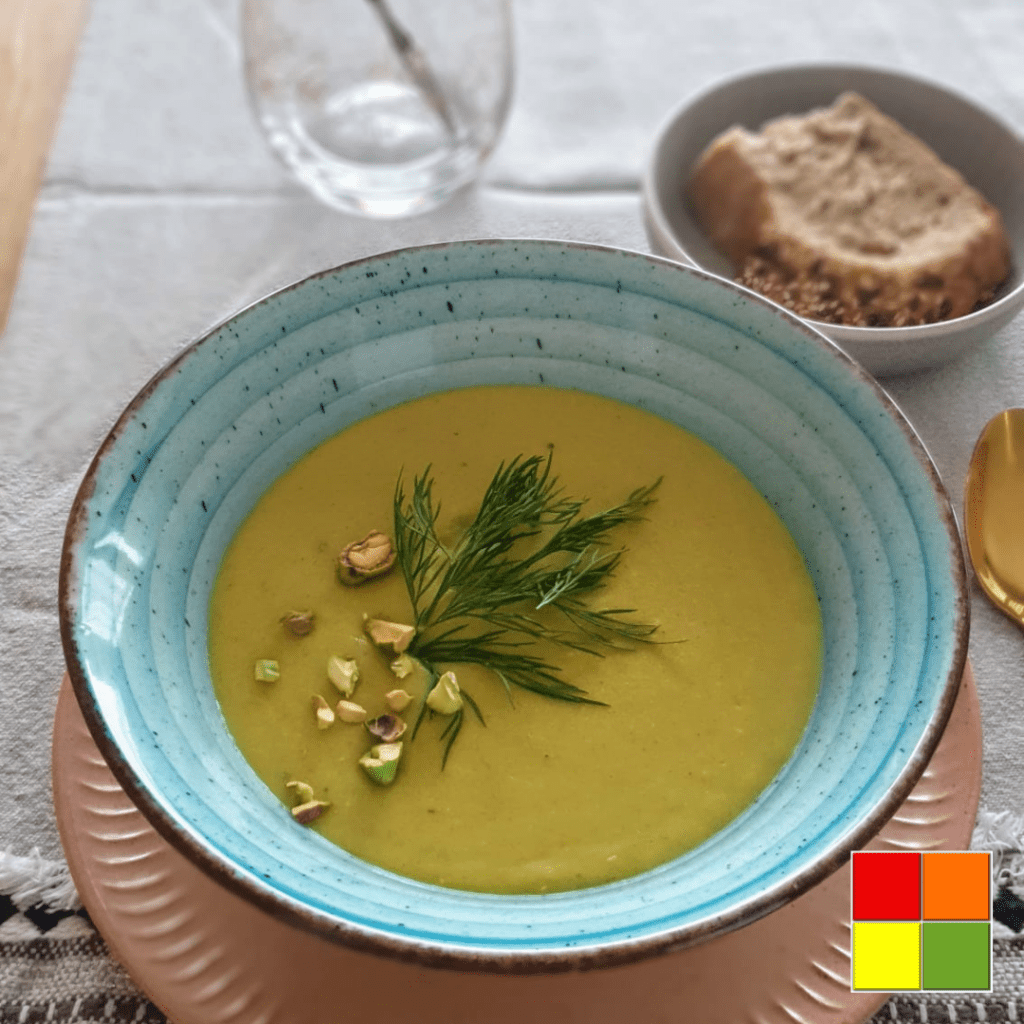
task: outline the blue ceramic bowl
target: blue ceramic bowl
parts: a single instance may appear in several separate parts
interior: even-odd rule
[[[253,305],[184,351],[128,407],[97,454],[78,493],[67,528],[60,588],[61,633],[75,691],[93,735],[122,785],[166,838],[225,885],[277,915],[349,945],[438,966],[526,972],[617,964],[692,943],[754,920],[825,878],[877,832],[913,787],[936,745],[954,701],[966,656],[968,607],[958,530],[935,470],[909,425],[870,378],[823,337],[795,318],[722,280],[636,253],[537,240],[454,243],[387,254],[319,274]],[[817,589],[825,628],[824,680],[809,726],[791,761],[744,814],[691,853],[630,880],[574,892],[524,897],[482,895],[432,887],[370,866],[300,826],[250,769],[227,732],[212,690],[207,659],[207,604],[222,554],[240,523],[269,484],[308,450],[371,412],[432,392],[481,383],[536,383],[587,390],[646,408],[702,437],[734,463],[774,506],[799,544]]]

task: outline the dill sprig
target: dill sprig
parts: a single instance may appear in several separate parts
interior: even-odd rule
[[[566,497],[551,470],[551,454],[547,458],[519,456],[499,466],[469,527],[450,546],[443,543],[436,528],[441,512],[429,466],[414,481],[408,498],[400,477],[394,496],[394,545],[413,611],[416,634],[408,651],[422,662],[436,681],[438,663],[478,664],[491,671],[501,682],[511,700],[514,686],[569,703],[603,704],[561,677],[559,667],[537,652],[533,645],[541,642],[598,655],[649,641],[658,627],[628,619],[634,608],[592,608],[587,600],[612,577],[625,551],[606,548],[608,534],[620,525],[641,520],[660,482],[635,490],[618,506],[583,517],[584,501]],[[445,760],[464,720],[460,708],[444,728]],[[467,703],[482,723],[484,719],[475,701],[463,690]],[[424,718],[425,704],[420,710],[413,736]]]

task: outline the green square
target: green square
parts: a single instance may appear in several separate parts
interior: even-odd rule
[[[990,991],[991,941],[989,922],[925,922],[922,926],[922,990]]]

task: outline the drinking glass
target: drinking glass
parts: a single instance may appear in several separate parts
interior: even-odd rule
[[[496,142],[509,108],[513,73],[511,0],[243,0],[241,16],[245,76],[254,111],[270,146],[301,183],[323,202],[343,211],[379,217],[401,216],[433,209],[475,178]]]

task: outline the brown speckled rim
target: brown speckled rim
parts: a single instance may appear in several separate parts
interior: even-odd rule
[[[219,884],[276,918],[354,949],[428,967],[505,974],[533,974],[588,970],[622,965],[689,947],[757,920],[810,889],[844,865],[854,850],[860,849],[874,837],[905,800],[925,770],[943,734],[957,696],[967,657],[970,616],[966,569],[955,515],[936,467],[913,427],[879,384],[829,339],[783,308],[723,278],[666,259],[631,250],[552,239],[477,239],[414,247],[377,254],[314,274],[268,295],[221,322],[183,350],[152,377],[122,413],[93,458],[74,499],[64,536],[59,581],[59,614],[62,644],[72,686],[90,733],[119,783],[160,835]],[[152,393],[192,353],[229,324],[258,307],[313,280],[413,252],[430,252],[463,246],[503,246],[517,243],[557,247],[649,262],[730,290],[746,302],[764,307],[842,363],[849,374],[870,391],[898,426],[933,490],[941,522],[948,538],[956,620],[952,660],[936,709],[905,766],[882,801],[812,864],[771,888],[737,904],[727,912],[654,935],[590,946],[532,951],[501,951],[417,940],[402,941],[375,930],[358,927],[312,908],[269,888],[249,872],[243,872],[170,817],[137,776],[110,733],[94,697],[73,633],[78,597],[74,587],[88,507],[104,457]]]

